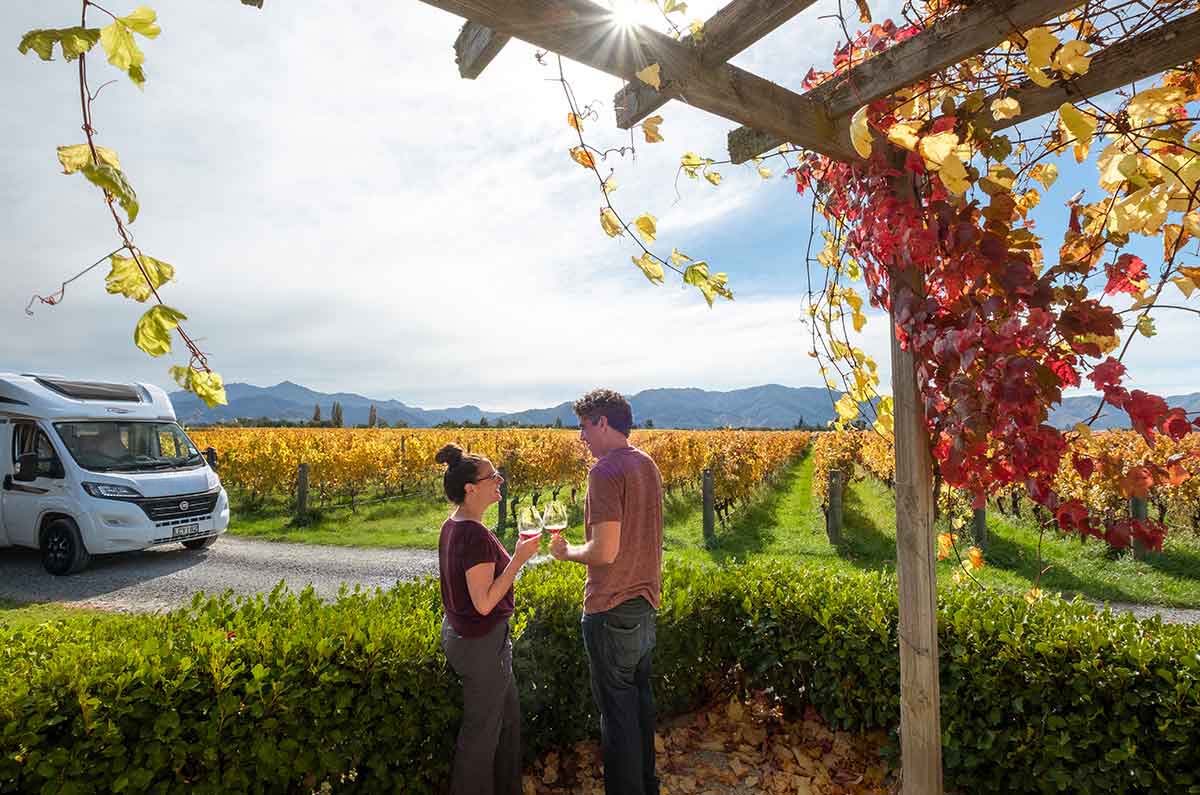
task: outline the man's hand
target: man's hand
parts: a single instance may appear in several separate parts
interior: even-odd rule
[[[558,560],[567,560],[568,552],[568,545],[566,540],[561,533],[551,535],[550,552],[551,556]]]

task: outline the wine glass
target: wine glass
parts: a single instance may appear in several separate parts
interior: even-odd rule
[[[519,509],[517,518],[519,535],[523,539],[533,538],[541,535],[543,530],[543,523],[541,514],[534,506],[527,506]]]
[[[556,535],[565,529],[568,523],[568,516],[566,508],[563,503],[557,500],[553,500],[547,503],[543,516],[543,523],[546,530]]]

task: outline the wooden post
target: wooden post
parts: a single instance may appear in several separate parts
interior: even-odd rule
[[[973,510],[972,533],[974,544],[982,549],[986,549],[988,542],[988,530],[986,520],[986,508],[978,508]]]
[[[933,531],[932,464],[927,426],[913,352],[902,348],[895,327],[898,309],[921,299],[924,285],[921,271],[905,256],[893,263],[891,278],[891,363],[894,406],[894,439],[899,617],[902,795],[943,795],[937,614],[936,565]],[[909,200],[913,193],[912,175],[901,168],[902,176],[896,179],[893,189],[902,200]]]
[[[1130,514],[1131,518],[1135,520],[1147,521],[1149,517],[1148,514],[1148,498],[1131,497],[1129,500]],[[1148,548],[1140,541],[1136,537],[1132,541],[1132,547],[1135,557],[1142,558],[1146,557],[1149,552]]]
[[[828,510],[826,516],[826,525],[827,535],[831,544],[835,546],[841,543],[841,533],[843,525],[843,505],[844,499],[845,473],[838,469],[834,469],[829,472],[828,479]]]
[[[306,519],[308,512],[308,485],[309,465],[306,463],[301,463],[298,468],[297,490],[296,513],[296,517],[297,521],[302,523]]]
[[[498,504],[498,522],[496,530],[497,535],[503,533],[507,523],[508,487],[507,476],[505,467],[501,467],[497,470],[502,479],[500,487],[500,492],[501,498]]]
[[[703,535],[706,546],[712,547],[715,543],[714,479],[711,469],[703,470],[702,487],[703,527]]]

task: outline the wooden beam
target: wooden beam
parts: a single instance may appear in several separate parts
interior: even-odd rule
[[[1012,33],[1026,30],[1078,6],[1082,0],[984,0],[938,21],[929,28],[873,57],[840,76],[830,79],[804,95],[822,104],[831,118],[847,116],[868,103],[919,82],[930,75],[994,45]],[[735,163],[741,163],[784,143],[786,139],[753,131],[734,130],[729,137],[730,156]]]
[[[696,48],[703,63],[713,66],[719,66],[734,57],[814,3],[816,0],[733,0],[718,11],[704,24],[702,41],[694,43],[690,35],[683,38],[682,44]],[[617,125],[620,129],[629,129],[663,106],[669,99],[640,81],[634,81],[625,85],[614,97]]]
[[[890,276],[891,294],[891,357],[894,410],[894,468],[896,507],[897,570],[899,593],[899,617],[902,795],[943,795],[937,610],[936,563],[933,526],[933,483],[929,433],[913,350],[901,348],[896,332],[896,312],[907,302],[917,302],[924,293],[922,268],[910,260],[906,252],[893,263]],[[896,179],[892,189],[901,200],[911,201],[914,194],[912,174],[901,169],[902,176]]]
[[[456,59],[461,77],[467,79],[476,79],[511,38],[506,35],[500,34],[491,29],[471,21],[466,21],[454,44]]]
[[[833,140],[833,127],[819,105],[791,91],[731,65],[707,66],[694,49],[656,31],[639,28],[635,33],[615,26],[610,9],[582,0],[422,0],[431,5],[466,18],[494,30],[630,81],[644,68],[656,64],[660,67],[662,94],[739,123],[760,129],[837,159],[850,159],[856,156],[848,143]]]
[[[993,130],[1003,129],[1058,109],[1064,103],[1099,95],[1136,81],[1147,78],[1200,57],[1200,12],[1194,12],[1153,29],[1112,45],[1093,56],[1088,72],[1072,80],[1043,88],[1027,81],[1002,95],[1017,99],[1022,110],[1017,116],[994,122]],[[986,98],[983,113],[990,113],[990,103],[1002,94]]]
[[[1194,12],[1105,48],[1093,56],[1087,73],[1070,81],[1061,81],[1044,88],[1027,80],[1012,89],[987,96],[978,115],[991,115],[991,101],[1005,96],[1017,99],[1022,111],[1012,118],[992,121],[992,129],[998,131],[1057,110],[1064,103],[1100,95],[1200,57],[1200,12]],[[738,153],[758,152],[757,147],[764,143],[770,144],[769,136],[752,130],[739,131]],[[841,141],[849,141],[849,117],[835,120],[835,137]],[[734,146],[732,133],[730,138],[731,156]]]

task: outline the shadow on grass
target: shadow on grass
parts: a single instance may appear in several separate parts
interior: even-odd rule
[[[1104,581],[1096,578],[1084,578],[1059,565],[1043,552],[1042,560],[1039,565],[1036,542],[1032,544],[1016,541],[1006,535],[993,531],[989,535],[986,553],[988,565],[995,568],[1010,571],[1032,581],[1037,581],[1040,567],[1049,567],[1041,577],[1039,586],[1045,589],[1062,593],[1067,597],[1078,594],[1094,599],[1116,601],[1140,601],[1141,594],[1132,593],[1117,583]]]
[[[776,533],[782,529],[780,516],[782,504],[790,493],[799,486],[804,478],[802,465],[794,465],[776,484],[766,484],[757,492],[748,505],[736,507],[728,523],[717,522],[715,541],[708,550],[710,557],[716,562],[727,562],[735,559],[744,560],[751,555],[765,551],[776,542]]]
[[[1189,548],[1171,547],[1168,540],[1166,550],[1161,553],[1151,553],[1143,560],[1144,564],[1164,574],[1200,582],[1200,550]]]
[[[886,524],[879,505],[880,501],[886,499],[886,495],[875,493],[875,483],[859,482],[846,490],[843,505],[843,525],[841,541],[837,546],[838,556],[861,569],[874,571],[881,569],[894,570],[896,563],[896,541],[894,524]],[[869,490],[870,501],[864,500],[863,490]],[[889,505],[888,517],[892,516]]]

